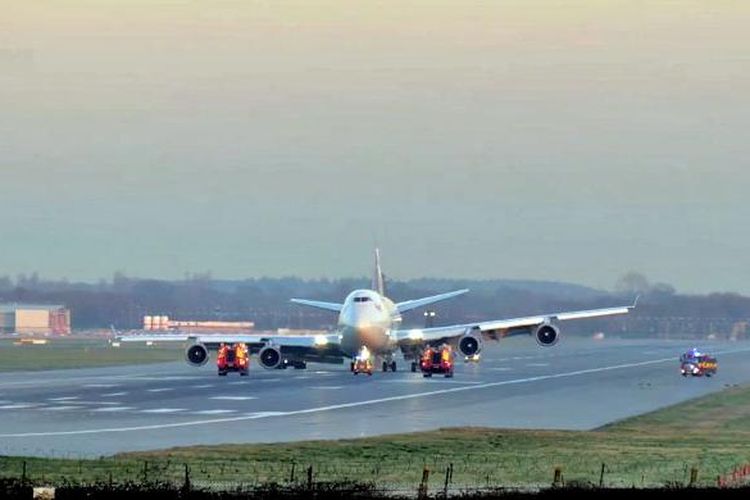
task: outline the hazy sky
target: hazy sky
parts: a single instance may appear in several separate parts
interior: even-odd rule
[[[610,288],[623,273],[634,269],[685,292],[750,291],[750,1],[653,0],[381,1],[324,0],[289,1],[0,0],[0,275],[37,271],[46,277],[93,280],[120,270],[129,275],[180,278],[187,272],[212,271],[215,277],[283,276],[332,277],[368,275],[375,241],[381,248],[387,274],[402,279],[420,276],[552,279]]]

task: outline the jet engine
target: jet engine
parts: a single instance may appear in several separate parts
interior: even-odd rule
[[[479,353],[482,348],[482,341],[481,336],[470,333],[468,333],[461,337],[458,343],[458,347],[460,352],[465,356],[472,356]]]
[[[185,358],[187,362],[191,365],[196,366],[201,366],[207,363],[209,356],[207,348],[202,344],[198,343],[192,345],[188,347],[185,353]]]
[[[273,369],[278,368],[282,361],[282,356],[281,352],[277,347],[273,346],[266,346],[259,351],[258,355],[259,361],[262,366],[267,369]]]
[[[558,328],[550,324],[542,324],[535,330],[533,334],[535,339],[540,346],[548,347],[556,344],[559,340],[560,336],[560,332]]]

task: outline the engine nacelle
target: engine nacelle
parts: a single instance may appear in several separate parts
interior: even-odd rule
[[[282,361],[282,356],[281,352],[277,347],[273,346],[266,346],[259,351],[258,355],[259,361],[262,366],[267,369],[273,369],[278,368]]]
[[[482,341],[481,336],[469,333],[468,333],[461,337],[458,343],[458,348],[462,355],[467,356],[472,356],[480,353],[482,349],[483,342]]]
[[[542,324],[533,333],[535,340],[541,346],[547,347],[555,345],[560,340],[560,331],[556,326],[549,324]]]
[[[209,357],[208,350],[203,344],[198,343],[192,345],[188,347],[185,353],[185,358],[188,363],[193,366],[200,366],[205,365],[208,361]]]

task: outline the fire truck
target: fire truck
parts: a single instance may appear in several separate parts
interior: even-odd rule
[[[716,358],[707,354],[700,352],[694,348],[686,353],[685,353],[680,356],[680,372],[683,377],[687,377],[688,375],[697,376],[702,376],[711,377],[717,373],[717,363]]]
[[[354,375],[361,373],[365,373],[370,377],[373,373],[373,366],[372,357],[368,349],[364,345],[361,351],[354,359],[351,364],[351,370]]]
[[[432,377],[433,374],[443,374],[447,378],[453,377],[454,369],[454,355],[452,349],[449,345],[445,344],[437,348],[429,346],[424,350],[420,359],[420,368],[424,377]]]
[[[237,343],[231,346],[224,344],[220,345],[217,355],[218,376],[225,376],[230,372],[237,372],[242,376],[248,376],[249,372],[249,354],[247,346],[243,343]]]

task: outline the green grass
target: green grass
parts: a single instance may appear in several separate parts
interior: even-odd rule
[[[0,371],[33,371],[57,369],[107,366],[165,362],[182,360],[183,344],[150,346],[140,345],[124,345],[120,347],[111,347],[107,339],[50,338],[48,345],[16,345],[17,339],[0,339]]]
[[[566,481],[598,483],[602,463],[606,465],[604,483],[610,486],[661,486],[687,482],[692,467],[698,467],[700,485],[714,485],[717,475],[726,473],[736,466],[750,461],[750,386],[737,388],[586,432],[507,430],[467,428],[349,440],[307,442],[287,444],[202,446],[141,453],[130,453],[102,459],[81,461],[65,460],[26,459],[31,478],[60,479],[107,480],[110,473],[119,481],[147,478],[179,481],[184,475],[184,463],[190,466],[194,482],[289,482],[293,466],[296,480],[301,480],[308,465],[313,465],[316,480],[356,479],[409,488],[417,487],[424,465],[432,471],[431,488],[439,488],[443,481],[445,468],[454,463],[453,485],[480,486],[542,486],[551,484],[554,467],[561,467]],[[23,458],[0,458],[0,470],[7,475],[18,475]]]

